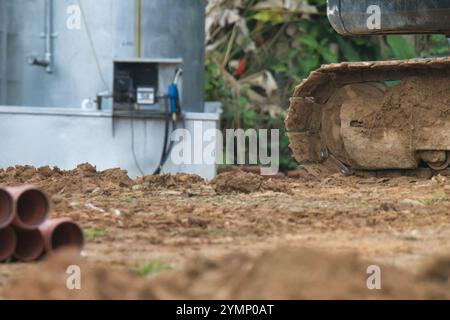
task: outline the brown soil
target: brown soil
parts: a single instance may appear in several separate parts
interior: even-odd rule
[[[98,172],[91,165],[82,165],[71,171],[45,168],[19,167],[0,171],[0,183],[6,185],[33,183],[48,192],[54,203],[52,216],[68,216],[79,222],[86,232],[87,240],[83,262],[63,253],[47,261],[31,264],[16,263],[0,265],[0,298],[276,298],[448,298],[450,231],[450,179],[440,176],[425,180],[411,177],[389,178],[363,178],[334,175],[304,179],[267,180],[248,173],[223,173],[211,182],[187,175],[148,177],[132,180],[121,169]],[[75,292],[65,289],[65,270],[69,264],[80,264],[82,269],[82,290]],[[366,289],[367,267],[374,264],[382,267],[382,291],[373,291]],[[162,268],[150,268],[148,277],[137,276],[148,263],[160,264]]]
[[[429,276],[432,270],[425,270],[420,274],[416,276],[392,267],[382,266],[385,286],[381,291],[367,289],[367,267],[371,264],[361,260],[354,254],[346,254],[334,255],[308,249],[278,248],[279,249],[266,251],[256,257],[240,254],[236,254],[217,260],[202,260],[194,265],[188,266],[184,272],[161,275],[147,286],[153,289],[157,298],[182,299],[338,299],[422,299],[449,298],[448,269],[438,268],[439,272],[444,272],[442,276],[433,278]]]
[[[211,184],[216,192],[219,194],[246,193],[250,193],[267,191],[282,192],[286,193],[290,191],[289,185],[286,181],[280,182],[279,179],[268,179],[258,175],[237,170],[233,172],[224,172],[211,181]]]
[[[368,122],[375,128],[397,128],[401,130],[409,130],[413,127],[418,128],[436,126],[447,123],[450,117],[450,97],[448,93],[448,88],[450,84],[450,79],[447,77],[412,77],[405,79],[398,85],[388,90],[384,98],[380,111],[375,114],[375,120]]]
[[[434,265],[417,275],[391,267],[382,266],[384,287],[380,290],[368,290],[366,286],[367,268],[371,263],[360,260],[355,254],[333,255],[307,249],[280,248],[276,250],[269,250],[255,257],[248,254],[231,254],[219,259],[200,258],[192,261],[183,271],[173,272],[163,272],[159,275],[150,279],[143,279],[130,272],[119,272],[105,266],[95,266],[91,265],[71,251],[58,253],[54,255],[39,268],[39,278],[34,271],[28,273],[18,281],[14,281],[4,297],[9,298],[32,299],[445,299],[450,297],[448,258],[437,261]],[[79,265],[82,271],[82,290],[66,290],[66,270],[68,265]]]

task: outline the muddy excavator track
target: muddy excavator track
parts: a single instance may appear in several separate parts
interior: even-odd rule
[[[430,176],[437,172],[447,175],[450,162],[450,58],[436,58],[393,61],[345,63],[325,65],[315,71],[295,89],[285,122],[292,150],[297,161],[301,163],[321,163],[329,169],[348,175],[352,174],[373,175],[411,175]]]

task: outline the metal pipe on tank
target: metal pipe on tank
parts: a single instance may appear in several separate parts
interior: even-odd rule
[[[45,49],[44,58],[34,57],[29,57],[29,64],[39,66],[45,67],[47,73],[53,73],[53,36],[54,38],[53,31],[53,0],[45,0],[45,26],[44,30],[45,44]]]
[[[48,63],[46,70],[47,73],[52,73],[53,71],[53,36],[53,0],[45,0],[46,2],[46,25],[45,29],[46,45],[45,59]]]
[[[136,49],[136,55],[139,59],[142,55],[142,8],[143,8],[142,4],[142,0],[137,0],[137,7],[138,5],[137,14],[137,31],[136,40],[137,44]]]

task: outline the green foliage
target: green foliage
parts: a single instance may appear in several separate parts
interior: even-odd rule
[[[95,228],[89,228],[84,230],[84,235],[85,235],[87,239],[93,240],[105,237],[107,235],[107,231],[103,229]]]
[[[139,276],[144,277],[166,270],[170,270],[173,268],[169,265],[164,262],[159,260],[153,260],[139,267],[136,271]]]
[[[399,35],[391,35],[387,36],[387,42],[391,51],[392,56],[396,58],[397,59],[411,59],[417,57],[417,53],[415,48],[414,45],[403,36]]]
[[[449,42],[446,36],[442,35],[433,35],[425,37],[419,37],[418,41],[420,54],[422,57],[439,56],[448,56],[450,53],[450,49]]]

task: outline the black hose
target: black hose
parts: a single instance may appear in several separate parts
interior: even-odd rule
[[[170,140],[169,146],[166,148],[165,152],[162,156],[159,169],[160,169],[158,173],[159,174],[163,166],[164,166],[168,159],[170,155],[173,148],[174,142],[173,140]],[[177,124],[175,120],[172,120],[172,134],[177,128]]]
[[[169,106],[167,106],[165,98],[163,98],[164,104],[164,108],[166,113],[165,132],[164,138],[163,149],[158,167],[156,169],[152,175],[159,175],[161,172],[163,167],[167,161],[170,154],[173,148],[174,143],[171,139],[168,147],[167,145],[169,138],[169,125],[170,119],[169,121],[170,115],[175,116],[174,112],[170,103],[169,97],[167,97]],[[177,92],[178,97],[178,91],[177,84],[180,76],[182,75],[183,71],[181,68],[177,68],[173,82],[172,86],[169,87],[169,91],[168,95],[170,95],[171,87],[174,86]],[[177,129],[177,117],[172,117],[172,131],[170,135]],[[177,107],[177,112],[179,111]]]
[[[136,166],[139,172],[142,176],[142,177],[146,175],[145,174],[141,167],[137,158],[135,147],[135,134],[134,129],[135,131],[134,124],[134,119],[132,118],[130,119],[131,123],[131,139],[132,155]]]
[[[170,134],[169,135],[170,117],[171,113],[167,110],[167,106],[164,102],[164,108],[166,112],[165,130],[164,137],[163,147],[160,160],[158,166],[154,172],[153,175],[157,175],[161,174],[162,169],[166,162],[172,150],[173,146],[173,142],[171,139],[169,146],[167,146]],[[176,121],[172,119],[172,132],[176,130],[177,124],[176,126]],[[163,101],[165,101],[164,98]]]

